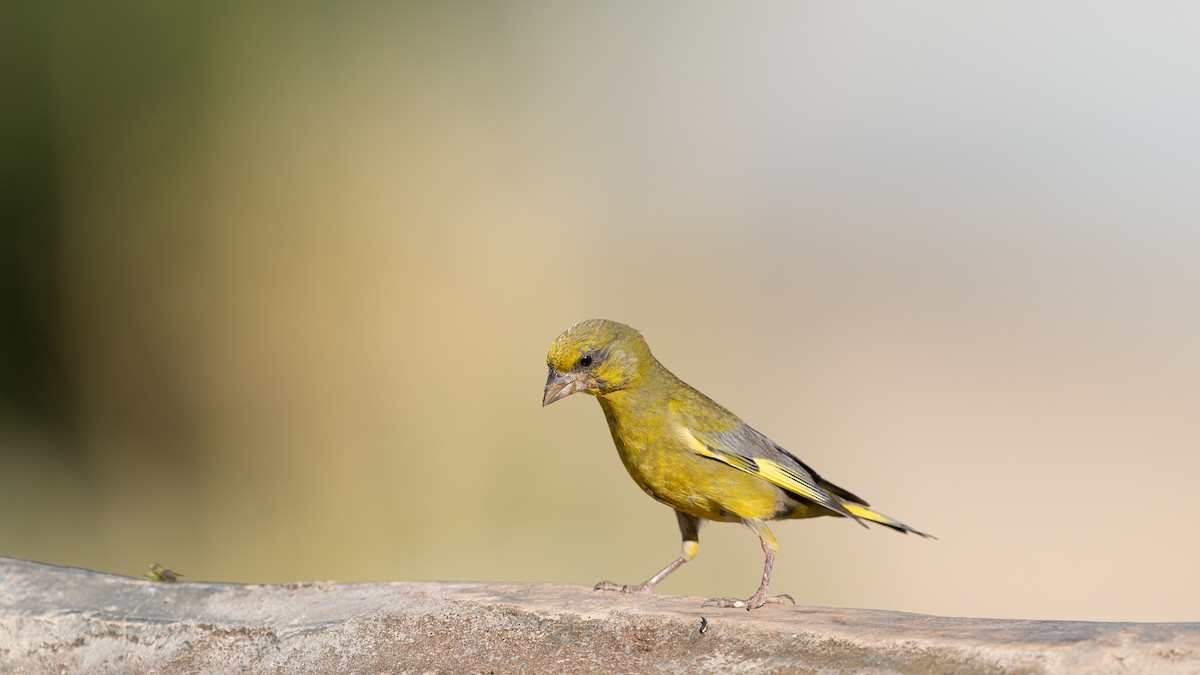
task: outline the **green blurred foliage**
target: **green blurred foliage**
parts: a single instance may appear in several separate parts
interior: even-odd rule
[[[594,402],[578,398],[541,410],[545,347],[572,322],[599,315],[638,326],[672,370],[880,509],[940,537],[935,543],[823,521],[782,525],[774,588],[806,602],[967,615],[1110,619],[1194,619],[1200,547],[1180,532],[1200,507],[1189,479],[1197,470],[1200,304],[1197,97],[1193,81],[1195,10],[1163,4],[1054,6],[638,3],[49,3],[10,4],[0,19],[0,196],[0,553],[137,575],[153,560],[169,561],[196,580],[437,579],[639,582],[678,554],[675,519],[624,476]],[[756,586],[761,552],[750,532],[720,525],[704,530],[700,556],[663,585],[664,592],[744,596]]]

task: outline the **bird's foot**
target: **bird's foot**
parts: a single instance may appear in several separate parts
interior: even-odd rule
[[[748,610],[760,608],[767,604],[784,604],[788,602],[794,605],[796,601],[790,595],[784,594],[769,596],[762,592],[744,600],[735,598],[713,598],[703,602],[702,607],[741,608]]]
[[[622,585],[607,581],[603,581],[595,585],[594,591],[613,591],[625,593],[651,594],[654,586],[646,583],[638,585]]]

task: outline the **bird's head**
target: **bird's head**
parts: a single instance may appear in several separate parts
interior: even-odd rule
[[[549,370],[543,401],[544,406],[577,392],[601,396],[634,386],[654,363],[648,346],[638,331],[624,324],[600,319],[592,319],[574,325],[555,339],[548,352],[547,361]]]

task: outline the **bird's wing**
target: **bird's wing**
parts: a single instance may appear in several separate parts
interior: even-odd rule
[[[918,530],[868,507],[867,503],[849,492],[825,480],[800,460],[759,432],[742,423],[729,430],[702,432],[690,428],[686,430],[690,446],[697,454],[721,461],[737,469],[760,477],[792,494],[812,501],[839,515],[848,516],[866,528],[865,521],[875,522],[900,532],[910,532],[926,538],[936,538],[929,534]]]
[[[701,431],[692,426],[685,427],[684,431],[689,447],[699,455],[723,462],[734,468],[759,477],[792,494],[820,505],[837,514],[852,518],[862,524],[860,515],[849,508],[845,501],[822,486],[820,478],[801,462],[761,433],[741,422],[728,430],[710,431]]]

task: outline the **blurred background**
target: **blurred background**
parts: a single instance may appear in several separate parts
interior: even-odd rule
[[[778,524],[781,552],[772,588],[804,603],[993,617],[1117,620],[1200,620],[1200,493],[1200,84],[1200,6],[1189,3],[557,3],[119,3],[10,3],[0,21],[0,191],[0,554],[133,575],[157,561],[196,580],[275,582],[301,579],[640,582],[678,555],[679,535],[671,510],[647,498],[624,473],[595,402],[581,395],[542,409],[546,347],[578,320],[603,316],[639,327],[665,365],[839,483],[938,542],[828,519]],[[705,528],[699,557],[659,587],[663,593],[748,596],[758,585],[762,554],[754,534],[739,526]]]

